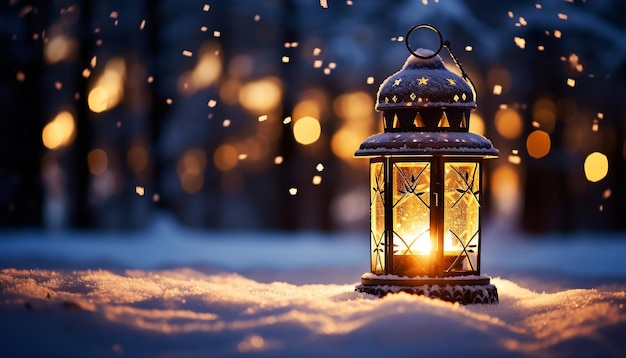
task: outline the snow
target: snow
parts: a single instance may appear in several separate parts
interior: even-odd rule
[[[374,134],[366,139],[355,153],[355,156],[371,156],[389,154],[405,155],[410,154],[416,155],[423,154],[443,154],[498,156],[498,150],[494,148],[490,140],[476,133],[462,132],[416,132],[387,132]]]
[[[402,293],[377,298],[354,290],[368,263],[368,242],[366,233],[351,234],[220,232],[187,229],[166,218],[159,218],[150,229],[135,233],[4,231],[0,243],[0,332],[3,357],[26,356],[102,357],[109,356],[192,357],[249,355],[279,357],[323,357],[411,355],[420,354],[478,356],[624,356],[626,324],[626,269],[622,259],[626,244],[616,236],[603,238],[582,234],[531,242],[521,235],[486,229],[483,248],[483,270],[497,287],[500,298],[499,305],[460,305]]]

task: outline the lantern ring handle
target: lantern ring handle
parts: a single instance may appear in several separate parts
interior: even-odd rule
[[[420,24],[412,27],[407,33],[405,37],[405,44],[409,52],[413,55],[421,59],[429,59],[437,56],[444,46],[446,46],[447,41],[444,43],[443,37],[441,32],[437,28],[432,25],[428,24]],[[410,47],[409,40],[410,36],[414,31],[422,28],[432,30],[438,35],[439,39],[439,47],[432,55],[424,56],[418,54]]]
[[[472,93],[473,101],[476,101],[476,92],[474,84],[470,77],[466,73],[463,68],[461,64],[454,54],[451,48],[451,45],[449,41],[444,41],[441,32],[434,26],[429,24],[425,24],[414,25],[407,33],[405,39],[405,43],[408,50],[411,54],[421,59],[429,59],[434,57],[438,55],[441,50],[445,47],[448,51],[453,61],[460,71],[463,78],[469,83]],[[423,28],[428,29],[437,33],[440,43],[438,49],[432,54],[428,56],[423,56],[416,53],[410,46],[409,42],[409,38],[413,31]]]

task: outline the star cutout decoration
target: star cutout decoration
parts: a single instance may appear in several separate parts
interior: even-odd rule
[[[422,78],[418,79],[418,84],[421,85],[427,85],[427,83],[429,79],[426,78],[422,76]]]
[[[451,86],[455,86],[456,84],[454,79],[450,78],[447,79],[447,80]]]
[[[395,80],[394,81],[393,86],[399,86],[401,82],[401,80],[403,79],[399,78]]]

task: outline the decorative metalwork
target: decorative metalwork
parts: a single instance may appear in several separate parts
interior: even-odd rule
[[[357,286],[356,290],[382,297],[390,293],[405,292],[405,293],[421,295],[434,299],[439,299],[450,302],[457,302],[464,305],[471,304],[495,304],[499,302],[499,298],[497,288],[491,284],[477,286],[463,285],[449,285],[441,286],[437,285],[407,286],[397,286],[393,292],[389,292],[389,286],[385,285],[378,285],[374,286],[362,285]]]
[[[370,167],[372,188],[371,189],[370,207],[371,217],[371,226],[370,230],[371,234],[371,271],[377,273],[384,273],[386,265],[385,255],[386,236],[384,218],[385,196],[385,183],[384,166],[383,162],[373,162]]]

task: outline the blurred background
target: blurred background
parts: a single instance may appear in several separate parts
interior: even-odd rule
[[[187,226],[234,230],[367,231],[369,218],[368,160],[352,158],[362,140],[382,130],[381,114],[373,111],[378,84],[401,67],[408,55],[404,40],[407,30],[418,23],[430,23],[439,28],[477,87],[479,108],[472,114],[471,131],[487,136],[500,151],[500,158],[487,161],[485,221],[499,227],[528,232],[616,231],[626,229],[626,108],[623,103],[626,90],[626,3],[622,1],[512,1],[410,0],[398,1],[330,0],[235,0],[37,1],[1,0],[0,15],[0,226],[63,229],[82,227],[110,230],[131,230],[146,227],[156,212],[168,211]],[[445,50],[440,54],[451,70],[457,70]]]

